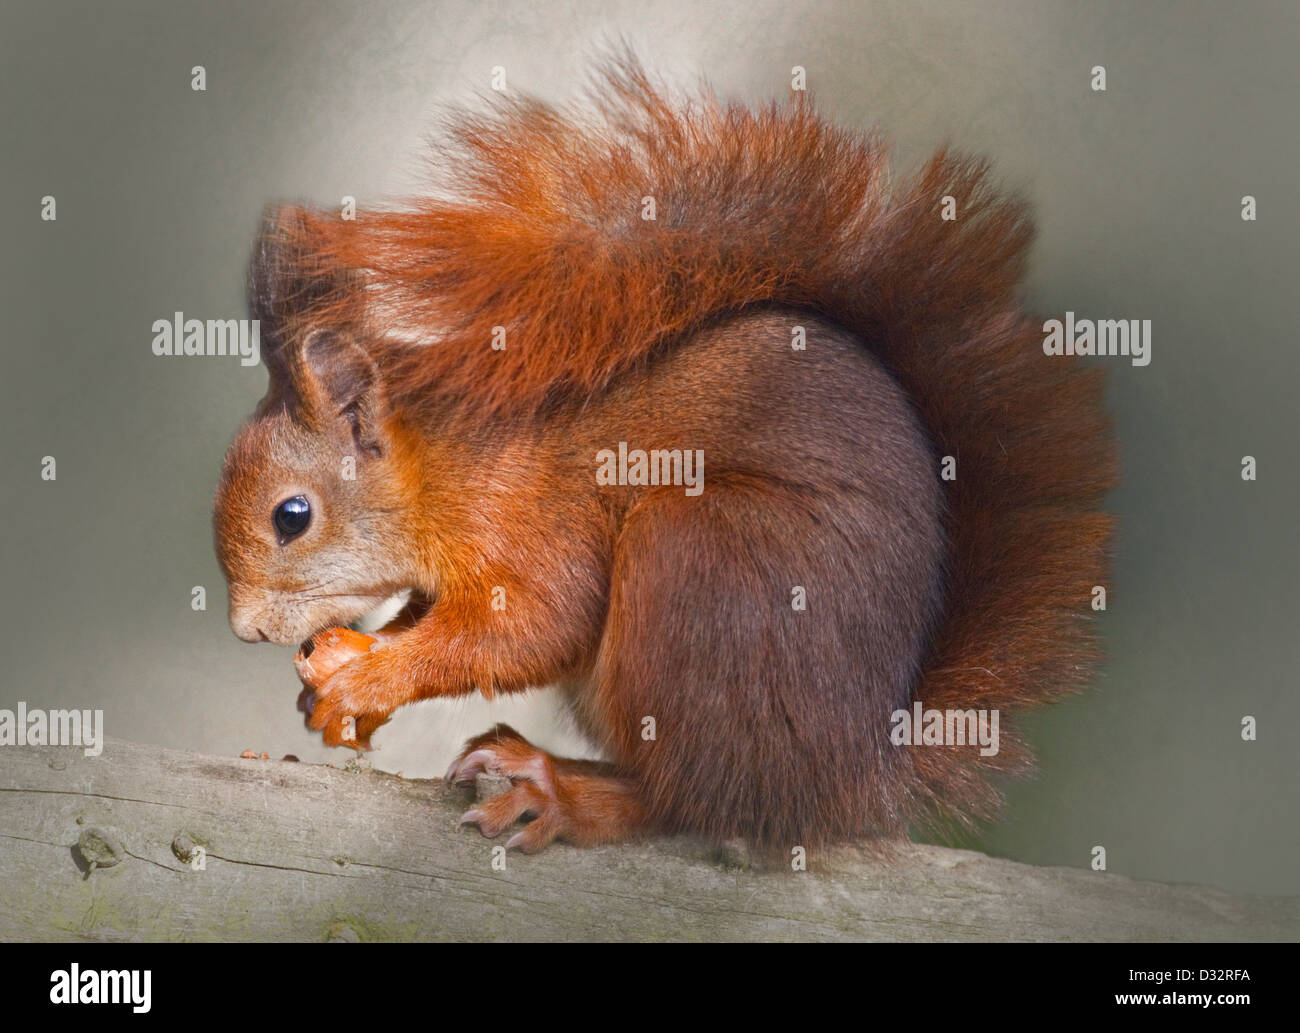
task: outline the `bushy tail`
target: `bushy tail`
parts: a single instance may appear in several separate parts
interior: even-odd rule
[[[774,300],[815,309],[870,341],[913,400],[941,455],[956,459],[956,479],[946,483],[952,548],[947,617],[915,695],[928,707],[1003,711],[1001,751],[985,759],[969,748],[913,750],[913,821],[936,816],[966,821],[990,815],[998,799],[986,776],[1024,768],[1027,755],[1006,724],[1005,711],[1060,697],[1082,685],[1096,657],[1088,619],[1091,590],[1103,581],[1110,520],[1097,507],[1113,476],[1113,446],[1101,402],[1100,371],[1042,353],[1040,331],[1022,313],[1018,292],[1032,229],[1023,206],[991,189],[985,164],[940,151],[912,178],[893,184],[880,138],[827,125],[804,98],[756,111],[714,99],[675,100],[627,56],[606,63],[581,108],[557,109],[533,99],[498,101],[487,114],[462,112],[450,117],[435,196],[400,209],[367,212],[351,223],[321,213],[298,224],[321,262],[369,273],[372,324],[398,312],[384,364],[406,405],[457,406],[467,419],[527,416],[553,403],[592,394],[716,314]],[[412,347],[411,328],[437,328],[429,340]],[[496,327],[505,327],[506,350],[488,348]],[[955,204],[956,219],[940,218],[945,197]]]

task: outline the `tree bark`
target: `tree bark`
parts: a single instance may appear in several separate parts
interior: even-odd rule
[[[504,871],[494,867],[494,842],[457,822],[474,795],[438,781],[411,781],[378,772],[293,763],[207,756],[109,740],[101,757],[86,757],[79,748],[0,748],[0,940],[85,940],[350,941],[389,940],[1039,940],[1300,940],[1300,898],[1237,897],[1211,888],[1146,883],[1082,869],[1038,868],[960,850],[904,843],[886,861],[858,848],[844,848],[809,858],[809,871],[749,862],[743,850],[715,848],[683,837],[580,850],[559,843],[536,855],[506,854]]]

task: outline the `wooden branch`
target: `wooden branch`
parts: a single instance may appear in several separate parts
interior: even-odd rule
[[[85,757],[79,748],[0,748],[0,940],[841,940],[1300,940],[1300,899],[1236,897],[1214,889],[1137,882],[1120,876],[1066,868],[1038,868],[957,850],[903,843],[889,865],[851,848],[812,858],[810,871],[746,867],[743,854],[723,858],[709,846],[682,838],[583,851],[559,844],[538,855],[507,854],[505,871],[493,870],[493,842],[457,822],[473,794],[441,783],[312,765],[206,756],[109,740],[101,757]],[[197,871],[183,857],[202,857],[205,868]]]

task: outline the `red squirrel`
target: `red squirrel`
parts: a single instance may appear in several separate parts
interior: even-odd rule
[[[786,850],[980,822],[997,812],[996,776],[1026,771],[1028,752],[1004,719],[995,755],[972,745],[903,746],[891,740],[891,715],[911,708],[1010,711],[1080,689],[1098,655],[1089,619],[1093,587],[1103,583],[1111,520],[1100,508],[1115,467],[1099,369],[1045,353],[1018,296],[1033,227],[1023,204],[994,190],[984,163],[940,151],[910,179],[893,181],[880,138],[830,125],[803,95],[756,110],[702,94],[677,99],[626,56],[604,65],[587,105],[558,108],[528,97],[453,116],[429,197],[345,218],[306,206],[270,210],[250,266],[251,311],[260,322],[270,389],[227,452],[214,512],[217,552],[230,589],[230,624],[241,639],[305,645],[296,662],[312,693],[309,722],[329,743],[362,748],[396,708],[421,699],[557,685],[605,762],[554,758],[502,725],[469,742],[447,776],[462,784],[484,770],[510,777],[512,789],[465,815],[488,837],[515,828],[508,845],[532,852],[558,839],[581,845],[680,831]],[[402,590],[411,593],[407,610],[372,639],[338,630]]]

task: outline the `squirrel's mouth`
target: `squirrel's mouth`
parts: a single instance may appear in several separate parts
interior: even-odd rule
[[[405,589],[382,598],[377,604],[360,616],[350,620],[327,620],[313,630],[299,646],[299,654],[304,658],[309,657],[314,649],[313,641],[320,633],[343,624],[357,631],[365,633],[373,632],[399,619],[413,623],[428,609],[430,603],[411,589]]]

